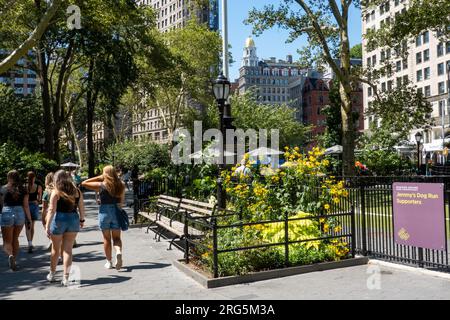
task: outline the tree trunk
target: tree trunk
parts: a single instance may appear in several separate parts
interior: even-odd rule
[[[46,61],[46,55],[44,49],[39,46],[37,48],[38,72],[39,80],[41,88],[41,94],[43,106],[44,136],[45,139],[44,150],[47,155],[50,159],[54,159],[53,127],[51,106],[49,89],[48,74],[48,65]]]
[[[71,132],[72,135],[74,139],[74,143],[76,148],[76,152],[78,157],[78,163],[80,166],[81,167],[83,166],[83,162],[81,150],[80,143],[77,137],[76,130],[73,121],[73,116],[71,116],[69,120],[69,125]]]
[[[92,87],[92,82],[94,65],[93,60],[91,60],[89,69],[88,82],[88,88],[86,101],[87,121],[87,130],[86,134],[87,142],[88,164],[88,174],[90,178],[95,176],[95,156],[93,140],[93,133],[94,111],[94,93]]]
[[[354,153],[355,147],[355,130],[354,123],[352,115],[352,106],[350,98],[343,98],[341,93],[342,105],[341,109],[342,119],[342,130],[343,162],[342,170],[343,176],[355,176],[355,157]],[[347,112],[348,109],[351,112]]]
[[[343,176],[354,176],[356,172],[355,167],[355,157],[354,153],[355,149],[355,127],[352,112],[353,114],[352,101],[352,88],[350,80],[351,69],[350,54],[350,46],[348,34],[348,6],[343,2],[342,17],[344,18],[339,22],[342,24],[340,34],[341,41],[340,52],[340,60],[341,78],[339,88],[341,103],[342,125],[342,131],[343,161],[342,170]]]

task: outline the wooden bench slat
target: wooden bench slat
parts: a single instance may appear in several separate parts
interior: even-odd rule
[[[200,208],[185,204],[182,203],[180,206],[180,209],[183,209],[193,213],[200,213],[204,215],[212,215],[212,210]]]
[[[212,209],[214,209],[215,205],[209,203],[201,202],[193,200],[187,199],[182,199],[182,204],[184,203],[195,206],[200,207]]]
[[[159,198],[161,199],[168,200],[174,202],[179,202],[182,200],[179,198],[163,195],[160,195]]]
[[[158,200],[157,202],[158,204],[162,204],[177,208],[178,208],[179,204],[180,203],[174,202],[173,202],[165,200],[161,199],[163,200]]]

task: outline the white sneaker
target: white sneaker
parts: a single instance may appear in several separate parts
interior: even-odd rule
[[[121,253],[117,253],[119,254],[116,254],[116,270],[120,270],[123,264],[122,258],[122,254]]]
[[[64,277],[62,281],[61,280],[61,285],[65,287],[68,287],[70,284],[69,278],[65,276]]]
[[[57,273],[49,272],[49,274],[47,276],[47,280],[50,282],[55,282],[56,274]]]
[[[106,269],[113,269],[113,265],[111,261],[107,260],[107,261],[104,266]]]

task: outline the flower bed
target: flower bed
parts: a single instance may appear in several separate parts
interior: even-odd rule
[[[330,162],[325,158],[322,150],[315,149],[305,156],[299,153],[298,149],[286,150],[285,157],[288,161],[282,169],[276,170],[264,166],[255,168],[249,160],[246,165],[249,170],[239,170],[247,173],[236,176],[236,168],[224,173],[225,187],[230,198],[229,207],[234,213],[220,215],[212,219],[207,236],[199,242],[192,242],[191,261],[218,277],[239,275],[291,266],[306,265],[330,261],[338,261],[352,256],[351,248],[354,231],[354,218],[353,211],[346,201],[348,195],[343,182],[324,175]]]

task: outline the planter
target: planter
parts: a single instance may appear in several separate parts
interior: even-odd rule
[[[343,268],[367,264],[369,260],[367,257],[359,257],[338,261],[321,263],[310,265],[301,266],[265,271],[238,276],[233,276],[218,278],[214,279],[202,270],[194,269],[191,264],[186,265],[183,260],[174,261],[173,263],[175,267],[196,281],[204,287],[209,289],[239,284],[248,283],[267,280],[290,276],[307,273],[321,271]]]

